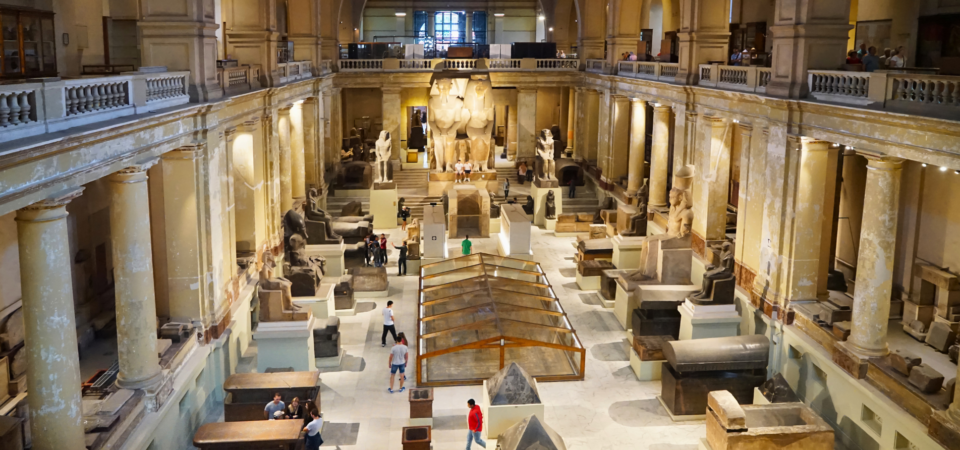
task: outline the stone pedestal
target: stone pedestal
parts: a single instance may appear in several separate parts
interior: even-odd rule
[[[532,260],[533,256],[532,252],[531,239],[530,224],[528,216],[524,213],[521,206],[516,204],[507,204],[501,206],[501,230],[498,235],[498,250],[501,256],[527,260]]]
[[[600,275],[592,276],[584,276],[578,271],[576,275],[576,282],[578,286],[582,290],[600,290]]]
[[[345,265],[344,256],[346,244],[342,242],[337,244],[311,245],[306,245],[306,256],[322,256],[325,260],[325,268],[324,279],[331,282],[335,282],[345,274]]]
[[[387,229],[396,228],[397,203],[399,199],[396,187],[395,186],[388,188],[378,189],[375,187],[370,190],[370,212],[374,217],[374,221],[373,225],[375,229]]]
[[[430,172],[428,176],[428,196],[441,196],[443,193],[456,186],[472,185],[480,189],[485,189],[491,192],[498,192],[500,185],[495,171],[479,172],[471,172],[468,182],[456,183],[456,174],[453,172]]]
[[[533,221],[534,225],[545,227],[547,223],[546,214],[546,196],[549,191],[553,191],[555,196],[556,212],[557,216],[562,213],[562,199],[563,195],[560,187],[544,188],[533,185],[531,188],[531,195],[534,199],[534,212]]]
[[[665,360],[651,361],[641,361],[635,350],[629,350],[630,356],[630,365],[639,381],[655,381],[661,379],[661,373],[662,365],[666,362]]]
[[[447,258],[445,213],[442,205],[438,204],[436,206],[428,205],[424,207],[424,218],[422,225],[423,240],[421,244],[423,251],[423,259],[430,259],[436,258],[443,259]]]
[[[491,401],[488,388],[488,381],[484,379],[482,392],[483,396],[480,404],[483,411],[484,429],[488,436],[498,437],[503,431],[526,418],[532,415],[536,415],[542,421],[544,417],[544,403],[520,405],[491,405]],[[536,391],[537,385],[536,379],[533,379],[533,386]]]
[[[641,252],[643,243],[645,239],[644,237],[625,237],[620,235],[616,235],[611,239],[613,246],[613,255],[612,262],[618,269],[636,269],[640,268]]]
[[[669,301],[681,301],[691,294],[699,290],[699,286],[691,285],[669,285],[647,284],[638,285],[628,291],[618,279],[617,285],[614,312],[618,321],[626,331],[630,331],[632,326],[631,317],[634,310],[640,306],[642,302]]]
[[[738,336],[741,318],[734,305],[695,305],[687,299],[678,309],[681,314],[680,340]]]
[[[253,338],[257,341],[258,351],[257,371],[265,374],[269,368],[290,368],[294,371],[315,371],[315,365],[313,333],[315,318],[311,315],[307,321],[281,322],[260,322]]]
[[[317,295],[312,297],[293,297],[293,304],[301,307],[303,311],[310,311],[316,319],[325,319],[335,315],[334,288],[334,284],[321,284],[317,291]]]

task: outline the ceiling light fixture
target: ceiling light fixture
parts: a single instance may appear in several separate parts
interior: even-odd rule
[[[538,20],[543,21],[545,21],[545,16],[543,15],[539,15]]]
[[[395,15],[397,17],[404,17],[406,16],[406,12],[396,12]]]
[[[940,167],[940,171],[942,172],[946,172],[947,171],[947,167]]]
[[[503,17],[506,15],[503,13],[494,13],[494,16],[497,17]]]

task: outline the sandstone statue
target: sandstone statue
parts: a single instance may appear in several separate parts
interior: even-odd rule
[[[429,111],[428,118],[428,123],[433,136],[434,153],[438,172],[449,172],[453,170],[453,164],[454,142],[463,117],[463,102],[458,96],[459,92],[452,92],[454,85],[451,79],[441,79],[435,81],[428,104]]]
[[[466,124],[466,133],[470,140],[471,156],[470,160],[476,172],[489,170],[488,166],[491,147],[491,136],[494,125],[494,104],[491,92],[492,87],[489,80],[484,79],[471,80],[467,86],[464,102],[466,111],[469,116],[465,118]]]
[[[376,158],[378,173],[378,182],[385,182],[392,181],[388,170],[390,162],[390,158],[392,153],[392,145],[390,133],[386,131],[381,131],[378,139],[375,143]]]
[[[544,179],[555,179],[554,142],[551,131],[543,128],[538,139],[537,152],[543,161],[542,174],[537,174]]]

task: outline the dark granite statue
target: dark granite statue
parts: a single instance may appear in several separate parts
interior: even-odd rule
[[[707,265],[707,271],[703,276],[702,289],[690,296],[691,300],[707,300],[712,298],[714,304],[727,304],[732,303],[732,299],[718,298],[715,291],[715,286],[718,281],[725,280],[731,280],[733,276],[734,257],[733,252],[733,244],[730,242],[724,242],[721,247],[720,262],[719,266]],[[732,296],[733,292],[728,293]],[[723,296],[726,297],[726,291]]]
[[[546,219],[556,219],[556,200],[554,192],[555,191],[549,190],[546,197],[545,211],[545,215]]]
[[[637,209],[637,213],[631,216],[628,220],[628,228],[619,233],[624,236],[647,236],[647,210],[648,194],[649,190],[648,185],[648,179],[645,179],[642,185],[635,195]]]
[[[339,317],[334,316],[327,319],[324,327],[317,327],[313,330],[314,348],[314,358],[333,357],[337,357],[340,353],[340,334],[339,329],[340,325],[340,321]]]
[[[284,234],[284,250],[285,254],[283,267],[285,278],[291,282],[290,292],[294,297],[303,296],[315,296],[323,273],[323,267],[325,260],[321,257],[310,258],[306,256],[307,235],[303,218],[294,210],[289,210],[284,216],[283,222]]]
[[[606,210],[615,209],[614,199],[612,196],[605,197],[599,209],[595,212],[592,224],[604,224],[604,221],[601,217],[601,211]]]
[[[533,197],[528,195],[526,203],[523,207],[524,212],[529,215],[535,214],[534,213],[534,205],[535,205]]]
[[[335,232],[330,216],[322,209],[318,205],[319,199],[319,195],[316,188],[311,188],[307,193],[307,203],[304,208],[305,218],[305,232],[307,236],[307,245],[337,244],[342,241],[342,237]]]

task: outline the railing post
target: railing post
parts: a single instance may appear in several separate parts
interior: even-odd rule
[[[755,89],[758,84],[758,68],[755,66],[749,66],[746,72],[746,86]]]
[[[879,72],[874,72],[869,74],[869,79],[867,96],[870,100],[879,104],[885,106],[887,100],[891,99],[892,91],[894,77],[889,77],[887,73]]]
[[[520,68],[523,70],[536,70],[537,66],[536,59],[532,58],[524,58],[520,60]]]
[[[147,78],[146,74],[132,73],[130,74],[134,74],[129,84],[130,103],[136,108],[141,108],[146,106],[148,95],[147,82]],[[220,86],[224,89],[226,88],[225,84],[228,84],[228,81],[224,81]]]
[[[719,82],[720,77],[720,73],[719,64],[715,63],[711,65],[711,70],[710,74],[711,76],[710,81],[713,86],[716,86]]]
[[[38,121],[41,121],[40,114],[41,110],[44,120],[50,120],[61,119],[67,116],[67,112],[68,104],[65,89],[65,82],[57,77],[42,79],[42,105],[38,105]],[[39,94],[36,102],[41,103]]]

